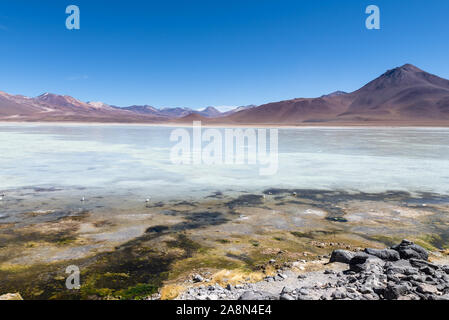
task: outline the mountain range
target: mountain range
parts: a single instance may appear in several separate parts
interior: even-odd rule
[[[356,91],[348,93],[339,91],[316,98],[298,98],[256,106],[252,105],[236,108],[227,112],[221,112],[212,106],[201,110],[195,110],[188,108],[156,108],[149,105],[118,107],[99,102],[83,102],[72,97],[47,93],[34,98],[17,95],[11,95],[0,91],[0,121],[60,121],[83,122],[156,123],[164,123],[173,124],[188,123],[194,120],[202,120],[205,124],[262,125],[338,125],[348,124],[361,125],[393,124],[416,125],[449,125],[449,81],[424,71],[410,64],[406,64],[388,71]]]

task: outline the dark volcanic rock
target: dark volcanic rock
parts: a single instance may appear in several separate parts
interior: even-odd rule
[[[398,284],[394,284],[392,285],[388,285],[383,294],[386,300],[394,300],[399,298],[402,296],[406,295],[408,291],[408,287],[405,285]]]
[[[391,247],[391,249],[398,251],[399,254],[402,259],[409,259],[413,258],[420,259],[427,261],[428,259],[428,254],[426,250],[420,246],[415,244],[412,242],[408,240],[402,240],[402,242],[398,245]]]
[[[357,253],[356,253],[354,257],[349,261],[350,270],[356,272],[356,273],[363,272],[374,272],[378,273],[382,271],[382,267],[385,265],[384,261],[374,256],[361,252]]]
[[[338,249],[339,250],[334,250],[331,255],[329,262],[331,263],[336,262],[344,263],[348,264],[350,261],[355,255],[356,254],[350,251]]]
[[[366,253],[377,257],[383,260],[388,261],[395,261],[400,260],[400,255],[398,251],[391,249],[377,249],[367,248],[363,251]]]
[[[416,259],[413,258],[409,260],[409,261],[411,265],[417,268],[429,267],[435,270],[439,269],[440,267],[434,264],[424,260]]]
[[[290,274],[291,270],[283,270],[274,277],[266,277],[273,283],[260,282],[260,285],[236,285],[234,289],[230,284],[227,290],[218,286],[212,287],[212,291],[199,288],[192,289],[184,296],[188,299],[207,299],[274,300],[368,300],[449,300],[449,266],[437,265],[428,261],[428,253],[421,247],[404,239],[400,244],[390,249],[366,249],[362,252],[352,252],[344,250],[334,250],[329,262],[339,262],[348,264],[350,269],[340,272],[329,271],[308,273],[306,280],[302,275],[297,279]],[[279,283],[275,283],[275,278],[284,279],[287,285],[281,291]],[[285,271],[288,277],[280,277]]]

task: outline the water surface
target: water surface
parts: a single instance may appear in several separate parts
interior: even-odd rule
[[[71,191],[69,197],[122,197],[141,200],[150,196],[154,199],[201,197],[216,191],[227,192],[257,192],[270,187],[382,192],[389,190],[400,190],[412,192],[431,192],[443,194],[449,194],[449,128],[309,128],[279,129],[279,167],[276,175],[260,176],[258,165],[175,165],[170,162],[170,149],[175,143],[168,140],[173,128],[137,125],[51,124],[1,124],[0,129],[0,191],[27,190],[31,193]]]

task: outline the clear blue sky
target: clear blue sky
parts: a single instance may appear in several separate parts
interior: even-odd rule
[[[307,0],[231,0],[87,1],[81,0],[59,1],[1,0],[0,5],[0,90],[12,93],[33,96],[46,92],[71,95],[85,101],[100,101],[121,106],[136,104],[150,104],[156,106],[183,106],[197,108],[208,106],[259,104],[297,97],[314,97],[337,90],[353,91],[387,70],[409,62],[427,71],[449,78],[449,0],[360,0]],[[65,7],[71,4],[79,5],[81,12],[81,30],[70,31],[65,28]],[[365,7],[371,4],[377,4],[381,10],[381,30],[366,30],[365,25]]]

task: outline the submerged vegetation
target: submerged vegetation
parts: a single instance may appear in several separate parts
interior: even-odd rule
[[[136,215],[138,219],[126,226],[142,225],[142,232],[125,240],[103,248],[99,246],[109,244],[108,239],[96,241],[89,237],[93,234],[108,235],[113,238],[114,232],[120,233],[121,215],[95,217],[95,212],[83,211],[52,212],[26,215],[31,219],[40,219],[27,224],[0,224],[0,292],[20,292],[25,299],[145,299],[162,290],[164,298],[173,298],[183,288],[182,283],[190,278],[193,272],[211,272],[219,283],[236,282],[246,278],[257,279],[275,270],[268,262],[274,259],[278,265],[295,260],[308,260],[325,255],[337,248],[355,248],[370,245],[376,247],[390,246],[407,237],[429,250],[445,249],[448,244],[448,200],[440,197],[432,205],[420,206],[419,202],[433,203],[428,198],[424,200],[403,192],[390,192],[383,194],[352,194],[334,191],[270,189],[264,192],[264,196],[246,194],[232,199],[225,196],[206,198],[204,202],[190,202],[162,203],[152,207],[145,207],[142,216]],[[78,266],[81,273],[81,289],[68,291],[65,284],[67,275],[65,271],[68,265]]]

